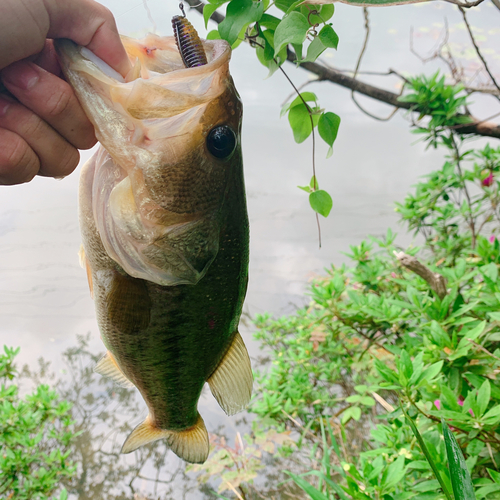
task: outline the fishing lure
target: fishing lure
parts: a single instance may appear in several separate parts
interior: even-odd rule
[[[204,51],[202,43],[195,29],[187,19],[185,16],[174,16],[172,19],[172,23],[175,39],[179,52],[186,67],[189,68],[206,65],[207,61],[206,55]]]

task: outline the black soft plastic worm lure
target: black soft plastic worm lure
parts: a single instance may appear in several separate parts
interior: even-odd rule
[[[174,16],[172,19],[172,25],[177,46],[185,66],[188,68],[200,66],[207,64],[207,60],[202,43],[196,31],[189,21],[184,16]]]

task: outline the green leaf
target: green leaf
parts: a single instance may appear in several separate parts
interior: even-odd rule
[[[453,434],[443,419],[442,418],[442,423],[444,438],[448,460],[451,481],[455,497],[455,500],[476,500],[473,484],[461,450]]]
[[[315,37],[309,45],[307,51],[306,57],[299,62],[315,62],[318,57],[327,49],[319,37]]]
[[[321,115],[319,119],[318,126],[318,131],[322,139],[331,147],[332,147],[337,137],[338,131],[340,125],[341,119],[339,116],[334,113],[330,112],[326,112]]]
[[[220,23],[218,28],[221,38],[226,40],[231,46],[237,40],[238,36],[244,27],[253,22],[258,22],[263,14],[263,9],[264,7],[262,2],[255,2],[251,0],[233,0],[228,4],[225,19]]]
[[[213,30],[211,30],[207,35],[206,39],[208,40],[212,40],[219,39],[221,38],[219,33],[217,29]]]
[[[283,471],[292,478],[295,483],[305,492],[308,494],[311,500],[330,500],[326,496],[301,477],[292,473],[288,471]]]
[[[322,42],[325,47],[337,49],[339,40],[339,37],[330,25],[325,25],[321,30],[318,35],[318,37]]]
[[[326,191],[322,190],[318,190],[313,192],[309,196],[309,201],[312,209],[324,217],[328,217],[333,205],[332,199],[330,195]]]
[[[299,144],[303,142],[308,138],[312,131],[312,127],[310,121],[310,117],[309,113],[306,108],[302,105],[303,106],[297,106],[290,110],[288,114],[288,119],[293,132],[294,137],[295,141]]]
[[[274,31],[275,31],[281,20],[274,16],[264,13],[259,21],[260,26],[263,27],[270,29]]]
[[[275,55],[277,55],[283,47],[290,43],[293,44],[301,44],[305,41],[307,32],[309,30],[310,26],[306,18],[298,12],[292,12],[287,16],[283,18],[283,19],[276,29],[275,34]]]
[[[205,28],[207,29],[209,20],[212,15],[216,10],[222,3],[208,3],[204,5],[203,12],[203,16],[205,23]]]
[[[292,108],[299,105],[303,105],[303,101],[308,102],[316,102],[317,100],[317,95],[311,92],[302,92],[301,94],[294,99],[290,105],[290,108]]]
[[[333,4],[326,4],[321,6],[320,16],[323,22],[327,21],[334,15],[335,9]]]
[[[479,413],[478,417],[484,414],[488,406],[490,400],[491,394],[491,386],[489,380],[486,379],[479,389],[477,397],[477,401],[479,408]]]
[[[500,484],[500,473],[491,469],[487,468],[487,470],[491,477],[495,483]]]
[[[390,464],[387,470],[387,475],[386,480],[384,485],[385,489],[389,489],[393,487],[403,479],[406,470],[405,465],[405,456],[401,456],[396,460]]]
[[[413,432],[419,444],[422,451],[433,471],[435,476],[439,482],[442,490],[448,500],[454,500],[444,481],[438,469],[436,464],[431,455],[421,435],[412,419],[411,419],[402,405],[401,404],[401,408]]]

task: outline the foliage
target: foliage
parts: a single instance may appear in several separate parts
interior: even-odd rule
[[[28,500],[35,499],[40,500],[57,498],[63,500],[67,499],[67,490],[61,486],[61,481],[74,477],[76,468],[70,457],[72,443],[75,438],[74,424],[71,418],[71,405],[46,385],[38,385],[32,393],[22,397],[16,384],[17,372],[13,360],[20,350],[4,347],[4,353],[0,354],[0,469],[1,473],[0,484],[0,497],[5,499]]]
[[[399,97],[400,101],[414,104],[411,109],[420,113],[419,121],[425,116],[429,116],[430,120],[426,126],[416,128],[413,133],[424,134],[426,141],[435,148],[441,143],[450,146],[448,130],[455,127],[459,133],[461,125],[471,123],[472,119],[464,114],[467,103],[467,96],[464,92],[464,86],[461,84],[453,86],[446,84],[444,75],[439,78],[439,71],[430,77],[423,75],[409,78],[405,86],[411,92]]]
[[[216,9],[227,3],[225,19],[213,30],[208,34],[207,39],[223,38],[235,49],[245,38],[255,47],[258,60],[269,70],[269,76],[273,75],[289,57],[288,52],[293,48],[294,59],[297,65],[314,61],[328,49],[337,49],[339,39],[330,21],[335,11],[333,4],[317,5],[309,5],[299,1],[289,0],[265,1],[239,0],[209,0],[203,11],[205,24]],[[334,113],[326,111],[319,106],[316,94],[309,92],[300,92],[294,87],[298,97],[283,106],[281,116],[287,115],[296,143],[302,143],[313,134],[313,150],[314,146],[314,130],[317,126],[320,137],[330,146],[326,158],[331,157],[340,124],[340,117]],[[316,182],[311,184],[309,197],[311,208],[320,215],[327,217],[331,209],[332,201],[330,196],[324,189],[320,192]],[[268,13],[272,7],[278,7],[272,11],[280,10],[280,18]],[[313,175],[315,169],[313,160]]]
[[[440,297],[431,278],[425,279],[403,265],[394,233],[389,229],[384,239],[372,237],[351,248],[349,255],[352,265],[332,266],[326,276],[315,279],[310,289],[311,305],[279,320],[266,315],[256,317],[257,337],[271,353],[271,365],[258,376],[259,391],[251,409],[261,418],[274,418],[280,431],[291,427],[302,431],[301,450],[309,450],[316,463],[307,474],[290,474],[311,498],[383,499],[388,500],[446,498],[431,465],[431,461],[448,493],[454,490],[459,461],[448,460],[454,438],[459,445],[472,478],[474,492],[467,496],[462,486],[458,498],[500,498],[500,431],[500,381],[500,284],[498,280],[500,245],[495,235],[499,229],[497,172],[500,167],[500,148],[462,151],[461,137],[448,131],[447,140],[439,143],[447,147],[447,160],[442,169],[429,175],[397,208],[404,221],[425,240],[422,248],[409,247],[406,252],[422,261],[433,276],[440,275],[447,281],[445,295]],[[404,410],[415,423],[425,447],[425,454],[405,418]],[[450,433],[445,425],[444,441],[441,418],[450,426]]]
[[[290,436],[290,431],[278,432],[271,426],[266,425],[266,429],[263,428],[263,422],[258,425],[253,425],[252,433],[242,436],[237,433],[234,447],[229,446],[225,438],[214,434],[210,436],[211,448],[210,457],[204,464],[190,465],[186,468],[186,472],[202,472],[198,477],[198,481],[203,484],[214,478],[221,479],[217,490],[219,494],[228,491],[236,491],[246,497],[253,491],[257,491],[253,485],[253,481],[265,467],[264,464],[265,456],[273,457],[273,461],[289,453],[294,446],[294,442]],[[272,496],[272,492],[268,491],[268,495]]]

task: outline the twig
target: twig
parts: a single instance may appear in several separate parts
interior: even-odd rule
[[[486,443],[490,457],[494,465],[496,470],[498,471],[498,467],[494,458],[494,457],[491,446],[489,442]]]
[[[310,107],[304,99],[288,75],[279,64],[280,70],[286,78],[298,96],[302,101],[308,112],[310,120],[311,125],[312,139],[313,144],[312,151],[312,166],[314,182],[313,186],[313,190],[316,191],[318,187],[316,176],[315,159],[315,135],[313,117],[312,118],[313,113]],[[319,248],[321,248],[322,243],[321,238],[321,229],[318,212],[315,212],[315,214],[318,231]],[[276,64],[279,63],[275,60]]]
[[[319,81],[319,79],[315,78],[308,80],[299,86],[298,85],[297,90],[301,90],[311,83],[314,83]],[[282,107],[293,97],[296,95],[295,89],[292,93],[290,93],[282,103],[281,106]]]
[[[458,6],[460,8],[469,8],[474,7],[482,3],[485,0],[477,0],[473,2],[467,2],[463,3],[458,1],[459,0],[445,0],[446,2],[451,3]]]
[[[410,110],[415,106],[412,103],[399,101],[399,95],[381,88],[368,84],[344,74],[332,67],[328,67],[322,64],[315,62],[302,62],[299,67],[304,70],[314,74],[318,76],[320,81],[327,81],[334,83],[395,107]],[[457,115],[460,116],[469,116],[473,121],[470,123],[464,124],[459,127],[462,134],[472,134],[496,138],[500,139],[500,125],[488,122],[480,121],[468,115]],[[197,0],[184,0],[192,7],[202,14],[204,3],[198,4]],[[210,18],[217,23],[221,22],[225,19],[223,15],[215,11]],[[289,48],[287,51],[287,60],[295,65],[297,60],[296,56]],[[418,107],[413,110],[419,112]],[[481,123],[480,127],[477,123]]]
[[[469,338],[467,340],[473,345],[480,350],[484,352],[491,357],[499,361],[500,361],[500,358],[496,356],[489,351],[481,345],[477,343],[473,340]]]
[[[371,393],[374,398],[386,411],[390,412],[394,412],[395,408],[386,401],[385,399],[375,392],[371,392]]]
[[[420,262],[416,257],[408,255],[403,252],[398,252],[394,251],[394,254],[403,266],[412,271],[424,279],[436,293],[441,300],[447,295],[446,284],[446,279],[441,275],[437,273],[433,273],[430,269]]]
[[[475,223],[472,210],[472,205],[471,200],[466,183],[461,167],[460,158],[460,153],[453,133],[450,133],[450,138],[452,142],[454,148],[456,159],[456,164],[460,177],[462,181],[463,188],[467,201],[469,208],[469,215],[470,219],[469,223],[472,236],[471,246],[474,250],[476,243],[476,232]]]
[[[370,33],[370,29],[368,11],[367,7],[363,7],[364,22],[365,32],[365,37],[361,52],[360,52],[354,72],[353,78],[356,79],[362,59],[367,47]],[[381,121],[387,121],[391,119],[397,111],[397,107],[386,117],[379,117],[369,112],[360,105],[355,96],[355,91],[351,89],[351,97],[356,106],[364,113],[374,119]]]
[[[490,70],[487,63],[482,54],[477,44],[472,32],[470,25],[469,25],[465,11],[464,12],[463,7],[459,6],[459,9],[462,14],[464,21],[471,39],[471,41],[475,49],[478,56],[482,62],[486,71],[487,72],[496,88],[500,91],[500,87],[497,82]]]

